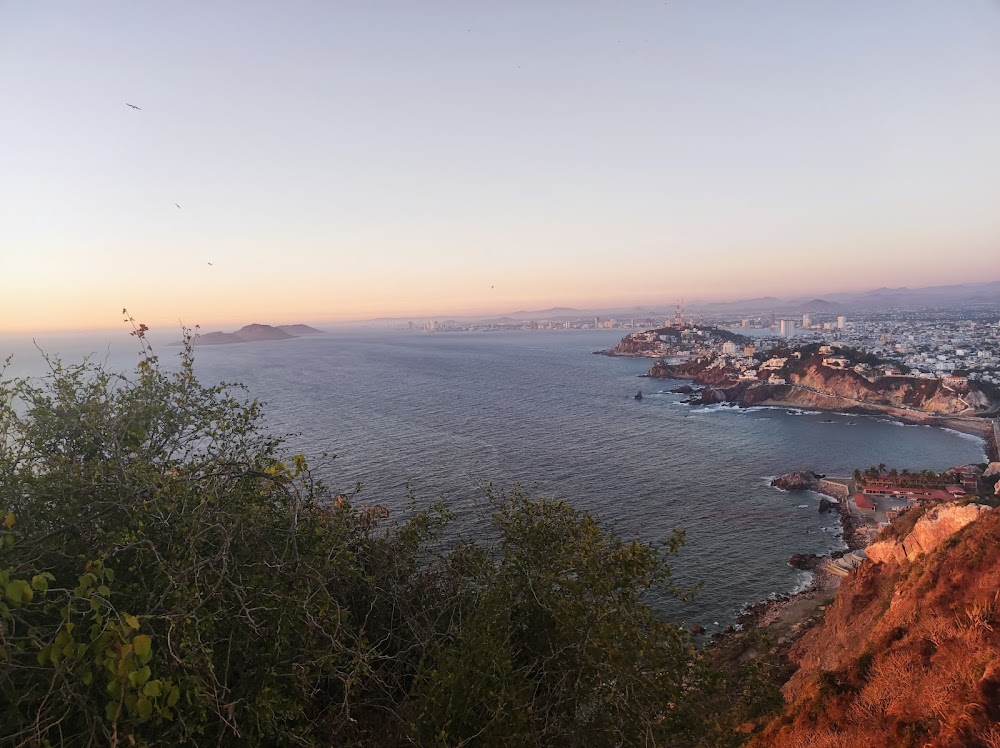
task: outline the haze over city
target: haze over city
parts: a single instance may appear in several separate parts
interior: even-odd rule
[[[6,144],[0,164],[0,331],[114,327],[124,306],[152,325],[349,320],[381,316],[485,314],[562,305],[580,308],[672,302],[678,297],[718,299],[1000,279],[1000,155],[995,136],[1000,130],[1000,4],[981,2],[658,3],[544,5],[475,3],[130,4],[0,4],[0,141]]]

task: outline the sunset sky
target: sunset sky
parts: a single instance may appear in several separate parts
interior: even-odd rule
[[[0,331],[115,327],[123,306],[149,324],[233,324],[503,312],[527,308],[671,302],[679,296],[718,299],[1000,279],[1000,2],[993,0],[642,2],[8,2],[0,0]]]

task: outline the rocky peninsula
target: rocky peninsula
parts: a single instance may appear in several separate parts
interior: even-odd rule
[[[627,334],[617,345],[610,349],[595,351],[596,354],[617,357],[636,357],[645,358],[678,357],[686,358],[694,356],[705,355],[728,342],[742,347],[749,339],[724,329],[711,326],[670,326]]]
[[[991,459],[998,459],[997,429],[993,401],[973,383],[959,376],[931,378],[905,375],[901,373],[879,374],[871,365],[853,361],[849,355],[822,353],[812,348],[737,363],[724,356],[706,356],[675,364],[656,360],[646,377],[689,380],[702,387],[687,401],[693,404],[731,403],[742,407],[759,406],[798,408],[854,414],[888,416],[907,423],[942,426],[981,437],[986,441],[986,450]]]

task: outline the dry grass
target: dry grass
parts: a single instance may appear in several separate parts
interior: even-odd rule
[[[980,733],[978,737],[988,748],[1000,748],[1000,726],[994,724],[985,731]]]
[[[841,586],[839,598],[821,625],[805,636],[793,651],[801,668],[784,692],[790,703],[783,718],[773,721],[752,744],[758,748],[887,748],[894,746],[944,746],[971,745],[1000,748],[1000,725],[990,721],[992,698],[983,688],[982,678],[1000,659],[1000,512],[993,512],[974,523],[919,563],[861,570]],[[837,689],[823,688],[822,673],[840,672]]]

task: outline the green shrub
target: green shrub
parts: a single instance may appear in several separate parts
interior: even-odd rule
[[[178,372],[163,371],[136,327],[145,354],[133,376],[120,376],[93,364],[65,365],[53,359],[45,379],[0,381],[0,721],[5,745],[400,745],[508,744],[513,745],[697,745],[708,720],[718,727],[720,713],[707,714],[698,696],[712,675],[687,635],[648,607],[644,595],[655,588],[676,595],[669,562],[684,538],[678,532],[659,545],[626,540],[568,504],[488,491],[498,540],[448,544],[442,539],[450,514],[441,504],[392,521],[384,507],[333,495],[316,477],[302,454],[284,459],[281,444],[262,427],[260,406],[235,386],[202,386],[195,376],[190,344],[183,349]],[[750,706],[755,715],[773,706],[775,691]]]

